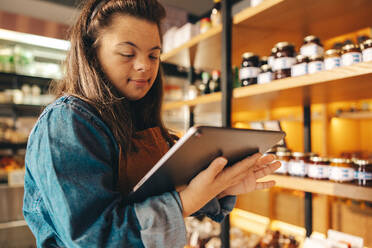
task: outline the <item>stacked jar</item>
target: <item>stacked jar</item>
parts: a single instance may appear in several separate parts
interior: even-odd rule
[[[324,49],[322,44],[321,43],[319,38],[313,35],[309,35],[304,38],[303,44],[300,49],[300,53],[302,56],[302,61],[299,61],[302,63],[302,67],[302,68],[306,67],[305,61],[307,64],[306,72],[305,74],[304,68],[301,73],[298,75],[311,74],[324,70],[324,60],[323,55]],[[299,68],[293,68],[298,70],[301,67],[297,66]],[[303,58],[305,57],[309,58],[307,59]]]
[[[296,63],[295,54],[295,49],[293,45],[287,42],[280,42],[275,45],[275,50],[273,66],[274,76],[275,79],[280,79],[284,78],[291,77],[291,67]]]
[[[241,87],[250,85],[257,84],[257,77],[260,72],[259,63],[259,56],[249,52],[243,54],[242,59],[241,67],[239,73],[239,78],[241,83]]]
[[[366,62],[372,61],[372,39],[368,39],[364,41],[361,46],[362,50],[362,53],[363,61]]]

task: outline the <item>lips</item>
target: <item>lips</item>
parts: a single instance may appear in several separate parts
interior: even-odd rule
[[[131,83],[134,83],[136,86],[141,87],[148,85],[150,80],[142,79],[131,79],[127,80]]]

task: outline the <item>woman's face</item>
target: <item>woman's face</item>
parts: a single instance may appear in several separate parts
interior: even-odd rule
[[[142,19],[126,15],[117,15],[113,18],[111,26],[107,28],[99,34],[98,58],[105,74],[116,88],[125,97],[133,101],[143,98],[151,88],[157,76],[159,65],[161,49],[161,43],[159,35],[159,31],[157,25]]]

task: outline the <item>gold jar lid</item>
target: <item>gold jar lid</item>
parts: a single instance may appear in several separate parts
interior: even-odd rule
[[[361,46],[362,46],[362,49],[365,49],[367,46],[367,48],[372,47],[372,39],[368,39],[364,41]]]
[[[243,53],[242,57],[245,59],[247,59],[251,57],[257,56],[257,55],[251,52],[245,52],[247,53]]]
[[[293,47],[295,46],[288,42],[279,42],[274,46],[278,49],[282,49],[286,47]]]
[[[354,164],[361,166],[369,165],[372,164],[372,161],[364,159],[354,159],[352,160]]]
[[[311,158],[310,156],[310,161],[315,162],[329,162],[329,158],[325,157],[313,156]]]
[[[310,62],[315,61],[323,61],[324,59],[322,55],[313,55],[309,57]]]
[[[339,56],[340,54],[340,50],[336,49],[330,49],[326,51],[325,54],[327,56],[332,56],[336,55]]]
[[[310,157],[311,155],[311,153],[297,152],[293,152],[291,155],[294,157]]]
[[[262,71],[267,72],[271,70],[271,66],[267,64],[265,64],[260,67]]]
[[[291,156],[291,152],[287,151],[280,151],[276,152],[276,155],[281,157],[290,156]]]
[[[347,44],[343,46],[342,49],[343,52],[347,52],[351,50],[358,50],[360,49],[358,45],[352,44]]]
[[[343,158],[330,158],[330,162],[332,163],[339,164],[347,164],[353,162],[349,159]]]

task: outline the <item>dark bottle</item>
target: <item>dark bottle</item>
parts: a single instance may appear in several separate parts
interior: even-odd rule
[[[210,78],[210,74],[207,72],[203,72],[201,76],[202,76],[202,81],[198,86],[198,88],[200,92],[200,94],[209,94],[210,92],[209,86]]]
[[[241,86],[246,86],[250,85],[257,84],[257,77],[260,72],[259,63],[259,56],[256,55],[252,53],[244,53],[242,57],[243,57],[241,66],[239,74],[240,82],[241,82]]]
[[[212,78],[210,82],[209,83],[209,88],[211,93],[213,92],[217,92],[221,90],[220,76],[221,74],[219,70],[213,70],[212,73]]]

